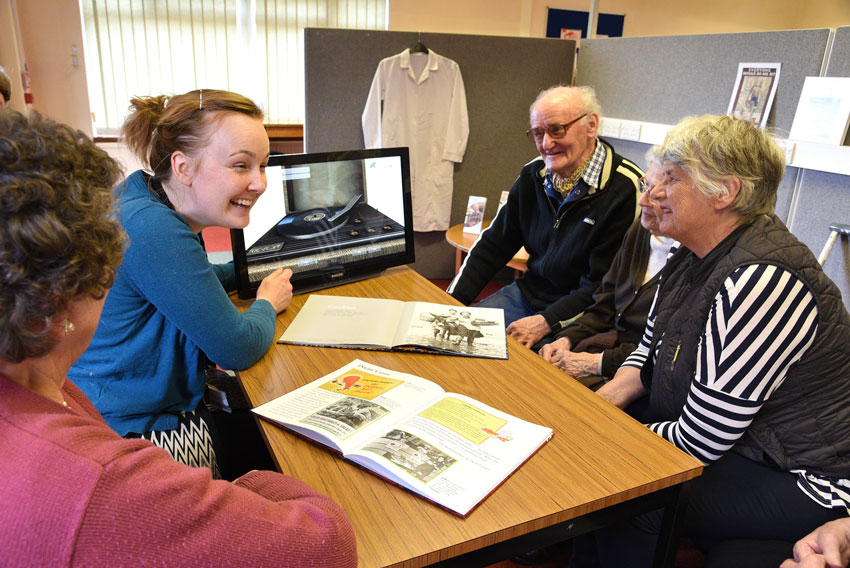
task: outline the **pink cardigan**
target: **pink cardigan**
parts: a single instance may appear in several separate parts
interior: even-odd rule
[[[67,409],[0,375],[0,552],[2,566],[206,566],[346,567],[357,565],[355,534],[343,510],[330,499],[294,478],[268,471],[251,472],[232,483],[212,480],[209,469],[193,468],[177,463],[163,450],[143,440],[124,440],[108,427],[87,398],[68,380],[63,388]]]

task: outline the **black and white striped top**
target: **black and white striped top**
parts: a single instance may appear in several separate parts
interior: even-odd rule
[[[715,298],[698,347],[696,373],[682,413],[677,421],[661,422],[647,425],[655,432],[707,465],[718,459],[733,446],[746,430],[762,406],[783,383],[791,366],[800,359],[813,342],[818,324],[818,310],[814,297],[802,282],[788,271],[773,265],[757,264],[739,267],[725,281]],[[825,478],[800,470],[795,470],[800,488],[817,502],[828,507],[844,506],[850,514],[850,480]],[[641,343],[623,364],[640,369],[647,358],[653,331],[656,296]]]

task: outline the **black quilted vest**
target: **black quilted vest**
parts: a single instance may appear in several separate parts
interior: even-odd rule
[[[702,260],[683,247],[668,261],[661,278],[652,349],[662,336],[661,348],[654,362],[648,360],[640,376],[650,395],[651,407],[659,420],[677,420],[684,406],[695,371],[697,350],[715,297],[725,279],[738,267],[750,264],[773,264],[788,270],[802,281],[814,295],[818,308],[817,332],[813,343],[800,360],[790,368],[788,377],[764,405],[733,450],[747,458],[785,470],[804,469],[815,474],[836,478],[850,478],[850,318],[836,286],[822,271],[811,251],[796,239],[776,216],[762,216],[738,228]]]

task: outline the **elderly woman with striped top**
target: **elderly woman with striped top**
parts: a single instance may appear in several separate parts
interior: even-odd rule
[[[790,555],[793,542],[823,523],[847,514],[850,501],[850,318],[835,284],[825,275],[809,249],[797,240],[774,214],[777,187],[784,173],[785,156],[769,135],[745,121],[723,116],[687,117],[670,131],[661,150],[663,177],[655,187],[641,196],[640,204],[654,206],[660,216],[659,231],[683,244],[664,267],[642,343],[598,394],[620,408],[645,404],[644,419],[651,429],[707,465],[702,476],[694,481],[682,532],[708,547],[722,541],[771,541],[779,550],[772,559],[760,552],[722,559],[722,545],[708,552],[708,565],[760,565],[763,560],[774,566]],[[576,544],[573,565],[638,566],[651,564],[660,511],[602,530]]]

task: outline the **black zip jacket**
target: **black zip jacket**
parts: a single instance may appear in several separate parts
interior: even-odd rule
[[[597,191],[578,201],[570,204],[559,215],[543,187],[545,167],[542,159],[538,158],[524,166],[505,203],[488,228],[483,231],[471,249],[448,291],[454,297],[465,304],[471,303],[494,275],[524,246],[529,254],[528,269],[516,283],[533,308],[544,317],[554,332],[560,331],[567,322],[592,303],[592,296],[609,268],[627,230],[637,214],[638,179],[644,174],[635,164],[615,153],[612,147],[600,139],[607,151]]]

